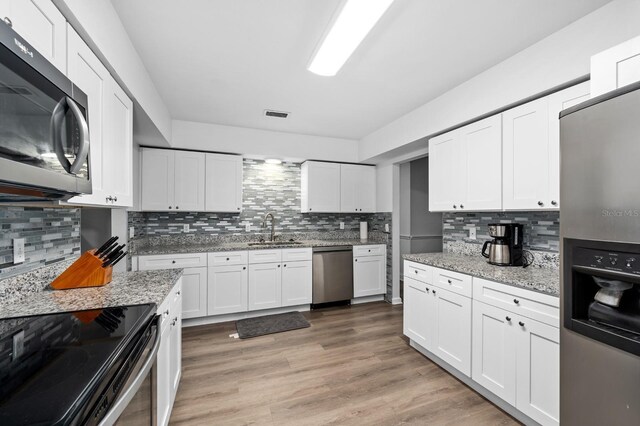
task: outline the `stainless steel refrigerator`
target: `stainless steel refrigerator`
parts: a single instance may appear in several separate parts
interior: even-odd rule
[[[640,425],[640,84],[634,84],[588,101],[560,113],[561,163],[560,227],[561,237],[561,272],[560,417],[562,425]]]

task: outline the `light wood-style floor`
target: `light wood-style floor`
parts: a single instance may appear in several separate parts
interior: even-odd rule
[[[235,322],[183,329],[183,372],[170,423],[176,425],[328,425],[404,425],[511,425],[517,422],[410,347],[402,332],[402,307],[381,302],[304,313],[311,323],[310,328],[243,340],[228,338],[235,330]]]

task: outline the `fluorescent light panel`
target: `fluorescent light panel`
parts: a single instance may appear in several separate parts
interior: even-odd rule
[[[272,164],[277,165],[282,163],[282,160],[273,158],[269,158],[265,160],[265,163],[270,164]]]
[[[340,69],[366,36],[391,4],[394,0],[347,0],[339,15],[320,46],[310,64],[308,70],[316,74],[324,76],[334,76]]]

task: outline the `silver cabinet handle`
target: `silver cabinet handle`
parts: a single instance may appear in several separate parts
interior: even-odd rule
[[[525,325],[525,323],[521,321],[519,321],[519,325],[522,327],[526,326]]]
[[[167,207],[170,209],[172,209],[172,206]]]
[[[448,284],[452,284],[452,281],[449,279],[447,280]]]
[[[432,290],[432,293],[435,294],[436,294],[436,290]]]
[[[507,316],[505,318],[507,322],[511,322],[511,317]]]
[[[117,202],[118,201],[117,196],[114,196],[113,199],[114,202]]]
[[[176,206],[176,209],[179,209],[179,206]]]
[[[538,206],[542,206],[545,204],[541,201],[538,201]]]
[[[553,200],[552,199],[551,203],[554,207],[555,206],[558,204],[557,201]]]
[[[462,210],[464,207],[464,205],[461,204],[460,207]]]
[[[457,209],[457,205],[454,204],[453,207],[455,209]]]
[[[181,295],[181,291],[179,291],[181,290],[177,291],[177,293],[176,293],[178,296]]]
[[[513,299],[513,301],[515,304],[519,304],[519,300],[517,299]]]

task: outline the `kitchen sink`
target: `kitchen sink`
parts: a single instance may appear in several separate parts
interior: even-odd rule
[[[297,241],[265,241],[261,242],[252,242],[247,244],[250,246],[274,246],[293,245],[297,245],[302,244],[301,242]]]

